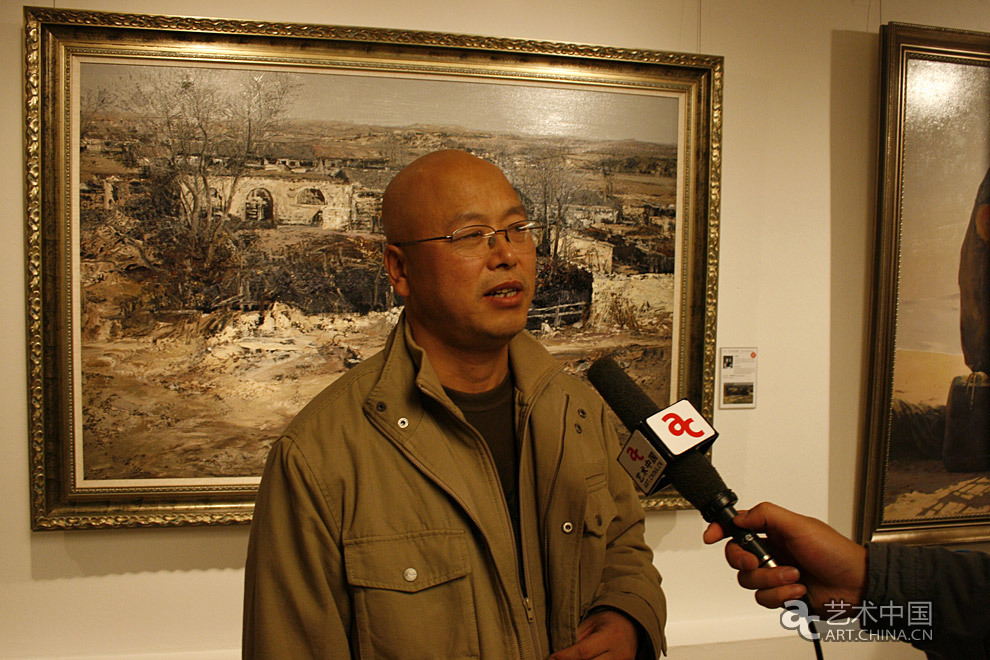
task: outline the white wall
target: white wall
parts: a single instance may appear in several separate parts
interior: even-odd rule
[[[990,31],[990,4],[985,0],[846,0],[742,2],[731,0],[530,0],[437,2],[397,0],[302,0],[278,3],[259,0],[100,0],[34,3],[54,7],[430,30],[724,55],[725,59],[723,182],[718,345],[761,348],[758,409],[715,412],[721,436],[714,463],[747,505],[767,498],[826,519],[850,534],[856,510],[855,481],[862,433],[876,156],[878,31],[880,23],[899,21]],[[246,528],[106,531],[34,534],[29,531],[23,235],[22,50],[22,10],[18,3],[2,0],[0,8],[0,153],[10,154],[0,165],[7,191],[0,231],[0,341],[9,357],[0,386],[0,408],[8,420],[0,451],[0,658],[162,658],[196,660],[237,657]],[[648,539],[655,548],[670,607],[671,658],[801,656],[812,651],[780,628],[776,614],[756,606],[723,563],[720,549],[704,547],[699,539],[704,524],[694,511],[649,514]],[[850,644],[825,650],[829,657],[921,657],[908,647]]]

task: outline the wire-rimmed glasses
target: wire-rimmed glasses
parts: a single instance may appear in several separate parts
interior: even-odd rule
[[[485,225],[471,225],[460,228],[448,235],[395,243],[391,244],[400,247],[426,242],[444,240],[449,241],[454,250],[460,254],[468,256],[482,256],[488,253],[495,245],[498,233],[503,233],[510,244],[525,248],[533,248],[541,242],[543,227],[537,220],[527,220],[514,223],[503,229],[498,229]]]

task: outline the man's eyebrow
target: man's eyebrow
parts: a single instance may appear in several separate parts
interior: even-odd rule
[[[449,226],[453,228],[463,227],[473,224],[487,224],[487,217],[482,213],[467,211],[455,215],[450,221]],[[520,204],[509,208],[502,215],[502,219],[508,218],[515,215],[519,215],[526,219],[527,215],[524,205]]]
[[[524,218],[528,217],[524,206],[521,204],[509,208],[503,215],[503,219],[515,215],[520,215]]]
[[[480,222],[485,219],[485,215],[477,212],[461,212],[452,217],[450,224],[453,226],[462,226],[467,223],[474,221]]]

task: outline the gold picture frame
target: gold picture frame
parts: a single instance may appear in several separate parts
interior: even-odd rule
[[[986,344],[977,339],[973,326],[989,330],[984,287],[982,311],[967,297],[986,277],[986,240],[983,244],[983,275],[970,271],[978,218],[990,214],[986,197],[990,190],[990,34],[925,26],[892,23],[881,27],[881,123],[872,356],[859,533],[860,541],[894,541],[917,544],[976,542],[990,540],[990,417],[977,411],[989,388],[978,383],[986,372]],[[982,459],[968,449],[960,452],[960,441],[983,443]],[[965,431],[961,427],[983,414],[982,421]],[[983,318],[974,326],[967,318]],[[961,410],[975,402],[973,410]]]
[[[337,373],[370,353],[396,312],[376,266],[381,237],[375,214],[384,180],[409,158],[438,146],[460,146],[493,159],[518,178],[513,183],[551,226],[543,260],[553,263],[558,297],[544,301],[531,319],[572,371],[581,374],[594,356],[614,350],[657,398],[689,398],[709,420],[713,412],[722,118],[722,58],[712,56],[427,32],[65,10],[25,7],[25,153],[29,415],[32,527],[41,530],[235,524],[249,522],[264,454],[286,420]],[[565,194],[540,193],[534,176],[558,171],[571,182]],[[674,492],[644,499],[648,509],[681,508],[687,504]],[[602,282],[614,277],[609,299],[590,301],[592,269]],[[648,294],[635,301],[615,291],[632,288]],[[619,328],[587,340],[590,328]],[[585,332],[580,352],[569,333]]]

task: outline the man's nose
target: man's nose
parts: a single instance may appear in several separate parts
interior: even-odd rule
[[[518,261],[516,251],[519,245],[509,240],[509,235],[507,229],[496,230],[488,240],[490,250],[489,253],[489,260],[494,263],[493,267],[497,267],[503,264],[510,266],[514,265]],[[499,234],[503,234],[503,240],[499,240]]]
[[[497,242],[498,236],[501,232],[504,236],[506,243],[510,243],[512,242],[509,237],[509,228],[499,229],[493,230],[494,232],[488,239],[488,243],[489,249],[494,248]]]

